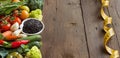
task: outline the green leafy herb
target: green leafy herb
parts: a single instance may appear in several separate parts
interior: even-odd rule
[[[18,48],[17,51],[22,54],[28,52],[30,50],[28,46],[26,45],[20,45],[22,46]]]
[[[12,0],[0,0],[0,5],[11,3]]]
[[[8,15],[9,14],[14,10],[20,7],[20,6],[25,4],[24,0],[23,2],[12,3],[4,4],[0,6],[0,14],[3,14]]]
[[[43,8],[43,0],[25,0],[27,1],[27,6],[31,9],[29,10],[41,9]]]

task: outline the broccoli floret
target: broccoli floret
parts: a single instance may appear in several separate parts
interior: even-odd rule
[[[30,18],[36,18],[40,20],[41,22],[42,18],[42,11],[39,9],[37,9],[30,12]]]
[[[40,50],[35,46],[33,46],[29,52],[27,52],[26,58],[42,58],[42,56]]]

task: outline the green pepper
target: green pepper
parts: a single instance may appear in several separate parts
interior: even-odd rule
[[[32,42],[31,42],[26,45],[27,46],[30,48],[34,47],[32,46],[37,46],[39,49],[42,45],[42,42],[36,41]]]
[[[23,58],[23,56],[17,52],[13,52],[13,53],[8,54],[7,57],[8,58]]]

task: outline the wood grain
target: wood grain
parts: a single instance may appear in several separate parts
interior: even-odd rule
[[[45,29],[43,33],[42,32],[43,40],[42,38],[43,43],[42,50],[43,58],[109,58],[109,56],[106,52],[103,45],[103,38],[104,34],[103,27],[103,23],[102,19],[100,15],[100,9],[101,5],[100,0],[44,0],[45,3],[44,4],[43,14],[44,18],[43,20],[45,24]],[[119,13],[120,15],[120,9],[119,5],[120,1],[118,0],[113,0],[111,1],[111,5],[106,11],[107,13],[113,17],[114,21],[113,22],[113,26],[115,30],[116,34],[109,43],[109,47],[110,45],[112,48],[119,49],[120,51],[120,39],[119,41],[120,35],[120,23],[119,17],[120,19]]]

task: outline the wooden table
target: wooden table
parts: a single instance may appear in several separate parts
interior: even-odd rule
[[[105,33],[103,30],[103,21],[100,15],[100,9],[101,5],[100,0],[45,0],[44,8],[43,12],[44,18],[45,27],[46,25],[44,32],[42,33],[43,39],[42,38],[43,43],[42,50],[43,58],[109,58],[109,55],[105,50],[103,43],[103,38]],[[107,9],[105,9],[107,14],[113,17],[113,27],[115,31],[116,35],[110,40],[108,45],[111,47],[120,51],[120,0],[110,0],[110,7]]]

